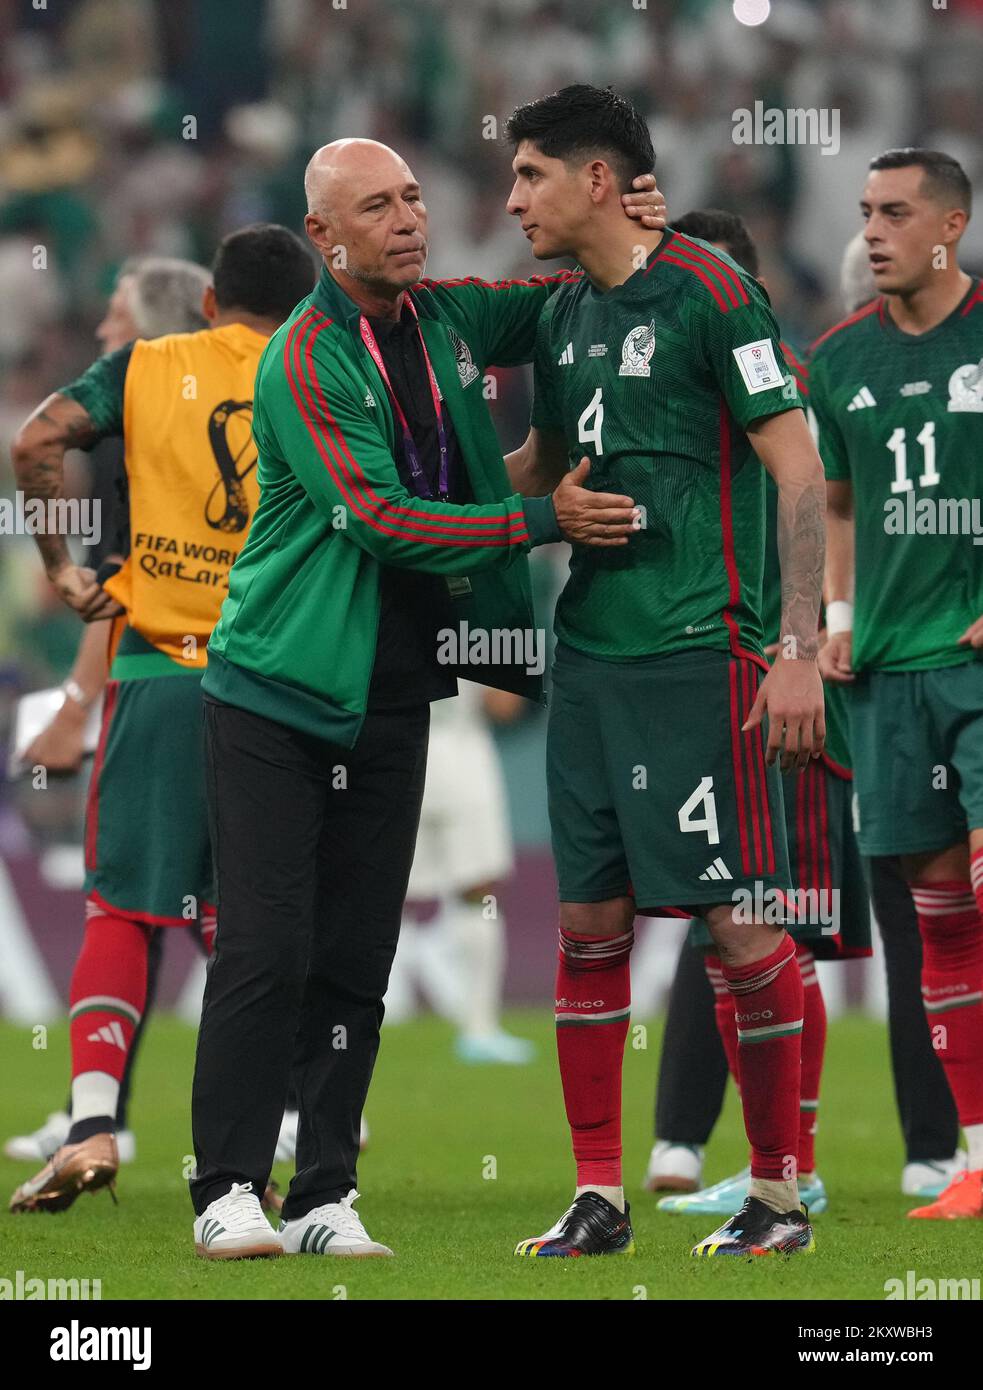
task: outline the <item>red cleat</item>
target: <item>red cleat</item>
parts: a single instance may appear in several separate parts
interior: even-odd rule
[[[935,1201],[928,1205],[911,1210],[907,1215],[913,1219],[951,1220],[983,1217],[983,1170],[963,1171],[946,1187]]]

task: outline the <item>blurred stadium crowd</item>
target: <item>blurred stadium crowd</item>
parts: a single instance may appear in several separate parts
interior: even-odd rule
[[[837,278],[842,249],[858,226],[857,200],[868,158],[886,147],[915,143],[947,149],[981,185],[983,1],[775,0],[766,25],[737,26],[728,0],[367,0],[79,0],[70,6],[0,0],[0,497],[13,494],[8,443],[37,401],[81,370],[98,351],[93,335],[122,262],[147,253],[209,261],[221,234],[260,218],[299,228],[304,214],[302,171],[313,147],[344,134],[373,135],[403,152],[420,178],[432,219],[430,274],[497,277],[534,270],[521,237],[504,212],[510,170],[496,127],[517,103],[573,80],[615,84],[648,111],[670,216],[704,204],[726,207],[744,215],[762,253],[762,268],[786,338],[800,348],[841,315]],[[77,620],[51,596],[30,537],[3,537],[0,548],[0,698],[65,676],[78,638]],[[766,107],[823,107],[839,111],[839,150],[732,142],[733,112],[760,99]],[[529,394],[522,372],[503,377],[496,415],[507,447],[525,435]],[[967,270],[983,270],[983,216],[963,242]],[[74,486],[87,488],[86,460],[78,458]]]

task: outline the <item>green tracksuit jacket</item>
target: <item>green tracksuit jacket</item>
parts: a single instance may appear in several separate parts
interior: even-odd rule
[[[381,564],[423,570],[449,577],[456,621],[486,632],[526,629],[534,625],[526,554],[532,546],[560,538],[551,499],[511,496],[499,445],[483,396],[483,372],[487,365],[514,365],[532,359],[537,320],[548,296],[569,274],[518,282],[424,281],[410,291],[444,403],[454,426],[476,503],[462,506],[420,499],[403,488],[394,462],[395,426],[384,384],[361,338],[358,308],[324,269],[317,286],[268,342],[257,372],[253,418],[261,496],[247,541],[231,571],[228,594],[209,645],[209,661],[202,687],[207,695],[351,748],[361,729],[376,648]],[[541,681],[518,664],[467,668],[463,675],[535,698],[541,697]]]

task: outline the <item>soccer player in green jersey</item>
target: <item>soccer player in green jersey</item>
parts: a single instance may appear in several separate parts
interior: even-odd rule
[[[784,929],[784,893],[790,884],[777,759],[788,770],[821,755],[825,731],[821,683],[816,665],[824,544],[822,470],[765,294],[729,257],[674,232],[623,235],[614,218],[621,188],[655,161],[648,130],[630,103],[611,92],[575,85],[517,110],[509,121],[516,179],[509,202],[539,259],[571,254],[583,270],[558,292],[539,323],[533,430],[511,465],[525,490],[544,490],[573,463],[597,488],[617,484],[646,509],[641,531],[613,562],[576,548],[556,616],[557,647],[548,743],[549,805],[561,904],[556,1016],[560,1068],[577,1169],[575,1201],[549,1232],[518,1244],[518,1255],[628,1254],[634,1243],[621,1179],[621,1063],[629,1016],[629,956],[635,911],[663,905],[690,910],[706,920],[736,1002],[743,1108],[752,1151],[751,1191],[739,1214],[694,1248],[695,1255],[795,1253],[815,1248],[796,1183],[803,990],[793,942]],[[763,654],[760,612],[765,516],[764,474],[759,459],[777,481],[783,594],[782,648],[770,670]]]
[[[916,904],[923,947],[922,990],[926,1012],[967,1141],[968,1167],[930,1204],[909,1214],[934,1219],[983,1216],[983,668],[983,524],[979,515],[983,424],[983,287],[958,265],[958,246],[971,210],[971,190],[963,169],[952,157],[936,151],[903,148],[874,158],[860,204],[878,298],[826,333],[814,346],[810,379],[828,485],[830,540],[827,581],[829,642],[821,657],[825,678],[848,686],[861,852],[869,856],[899,855]]]

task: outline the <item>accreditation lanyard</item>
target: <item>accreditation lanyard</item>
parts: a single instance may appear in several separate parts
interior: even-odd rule
[[[393,389],[380,349],[366,317],[362,315],[360,319],[361,336],[386,387],[392,407],[402,429],[404,455],[408,464],[415,489],[420,498],[434,500],[420,460],[418,449],[411,433],[405,413]],[[439,390],[415,308],[410,299],[404,300],[417,322],[417,330],[426,367],[436,419],[440,459],[438,481],[439,499],[446,502],[449,495],[448,445]]]

